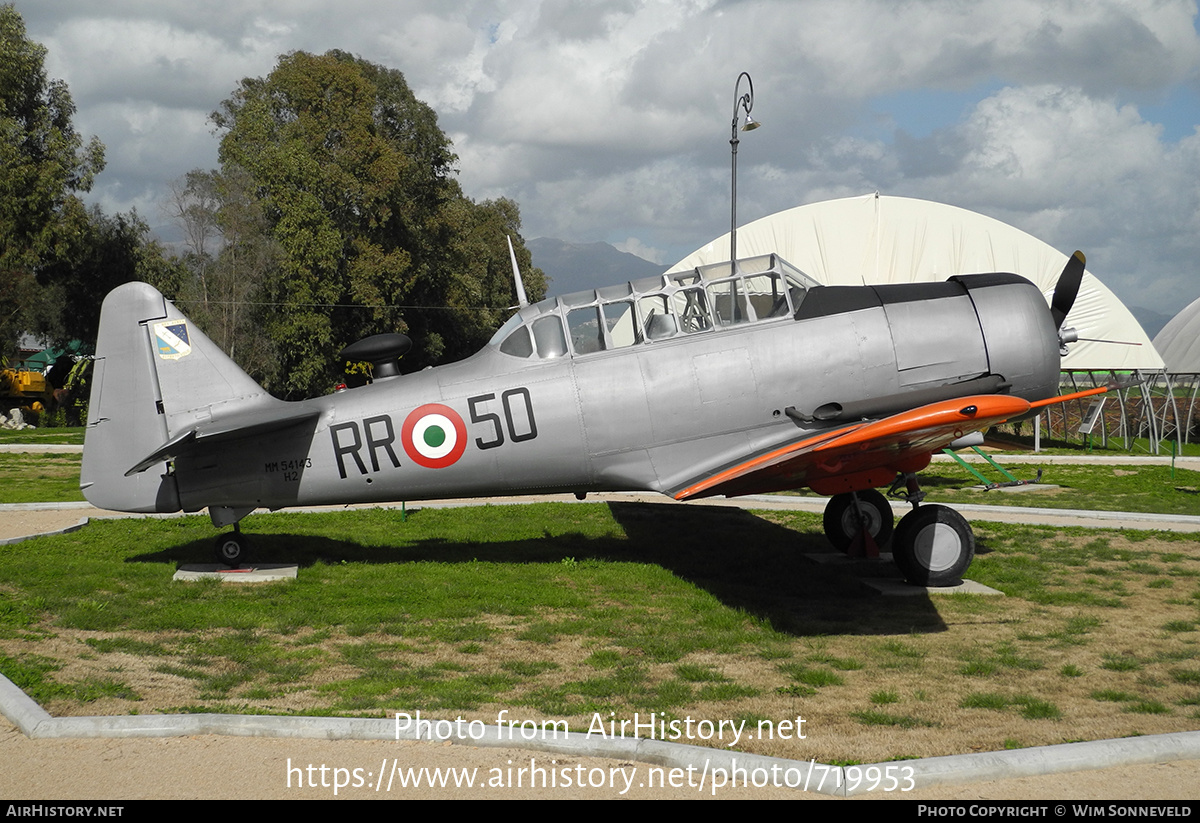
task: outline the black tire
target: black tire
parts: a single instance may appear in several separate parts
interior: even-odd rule
[[[857,494],[861,510],[867,521],[867,527],[877,546],[883,550],[892,538],[894,527],[894,518],[891,506],[883,494],[873,488],[855,493],[841,493],[831,498],[824,511],[823,522],[825,534],[836,549],[843,552],[847,551],[861,526],[856,521],[852,495]]]
[[[893,546],[893,557],[905,579],[913,585],[932,587],[945,587],[959,584],[974,558],[975,550],[975,539],[968,521],[954,509],[940,505],[925,505],[917,508],[902,518],[896,530]]]
[[[246,561],[247,553],[247,544],[244,536],[236,532],[231,532],[217,537],[215,544],[215,554],[217,562],[223,564],[231,566],[237,566]]]

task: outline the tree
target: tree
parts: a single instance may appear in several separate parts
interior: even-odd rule
[[[104,296],[115,287],[131,280],[142,280],[170,292],[183,280],[179,264],[170,260],[160,245],[151,237],[148,225],[135,212],[107,216],[97,206],[87,210],[75,199],[64,218],[72,228],[70,236],[61,240],[53,258],[42,262],[37,275],[39,294],[36,307],[29,312],[27,329],[50,341],[62,345],[76,339],[90,349],[98,336],[100,307]]]
[[[11,4],[0,6],[0,285],[0,350],[11,350],[19,332],[33,329],[43,271],[47,263],[62,256],[87,217],[75,194],[88,191],[104,164],[104,146],[94,137],[85,145],[70,123],[75,109],[66,85],[60,80],[48,80],[44,68],[45,48],[27,38],[23,20]]]
[[[184,231],[186,251],[180,260],[189,275],[170,294],[204,328],[211,339],[258,381],[269,384],[276,379],[272,341],[263,333],[264,321],[270,314],[259,302],[267,275],[278,266],[278,252],[246,174],[234,166],[226,172],[194,170],[173,185],[168,210]]]
[[[268,78],[246,79],[212,117],[223,134],[220,150],[223,174],[238,170],[247,175],[280,256],[277,270],[263,282],[262,299],[277,307],[265,322],[278,354],[279,378],[271,388],[292,398],[324,392],[333,380],[332,360],[343,346],[366,335],[387,331],[411,331],[415,343],[406,365],[417,368],[461,355],[483,343],[499,321],[495,309],[512,303],[512,292],[485,286],[498,259],[508,260],[504,231],[518,244],[519,213],[511,202],[476,204],[465,198],[453,177],[455,157],[432,109],[414,97],[401,73],[334,50],[321,56],[300,52],[285,55]],[[541,294],[545,287],[539,271],[529,270],[531,294]]]

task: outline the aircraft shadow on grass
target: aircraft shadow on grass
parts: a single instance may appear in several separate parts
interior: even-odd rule
[[[799,636],[836,633],[885,634],[944,631],[946,627],[928,596],[884,597],[862,583],[864,578],[901,578],[894,565],[876,560],[848,560],[840,557],[819,530],[795,531],[741,509],[717,506],[672,506],[649,503],[608,503],[611,512],[626,538],[591,537],[578,533],[550,534],[534,539],[482,543],[452,541],[441,538],[419,539],[402,547],[372,546],[320,536],[277,534],[252,534],[257,559],[264,563],[292,563],[306,569],[320,563],[404,564],[424,561],[449,564],[475,562],[560,564],[564,559],[656,564],[713,595],[724,605],[767,620],[776,630]],[[128,562],[186,564],[207,562],[211,549],[208,540],[193,540],[168,550],[134,556]],[[816,563],[809,555],[837,558],[834,562]],[[978,550],[988,551],[983,540]]]

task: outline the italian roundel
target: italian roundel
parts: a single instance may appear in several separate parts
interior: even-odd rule
[[[412,411],[404,421],[401,434],[402,444],[409,457],[417,464],[427,468],[444,468],[454,464],[464,453],[467,442],[465,425],[459,414],[449,407],[439,404],[425,404]]]

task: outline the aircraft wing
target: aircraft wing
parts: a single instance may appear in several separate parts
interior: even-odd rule
[[[873,421],[867,421],[827,431],[751,458],[697,480],[672,494],[678,500],[720,495],[733,496],[808,487],[824,495],[889,485],[898,473],[919,471],[928,464],[933,453],[962,437],[1023,414],[1033,408],[1106,391],[1102,388],[1031,403],[1019,397],[998,394],[969,396],[936,402]]]

